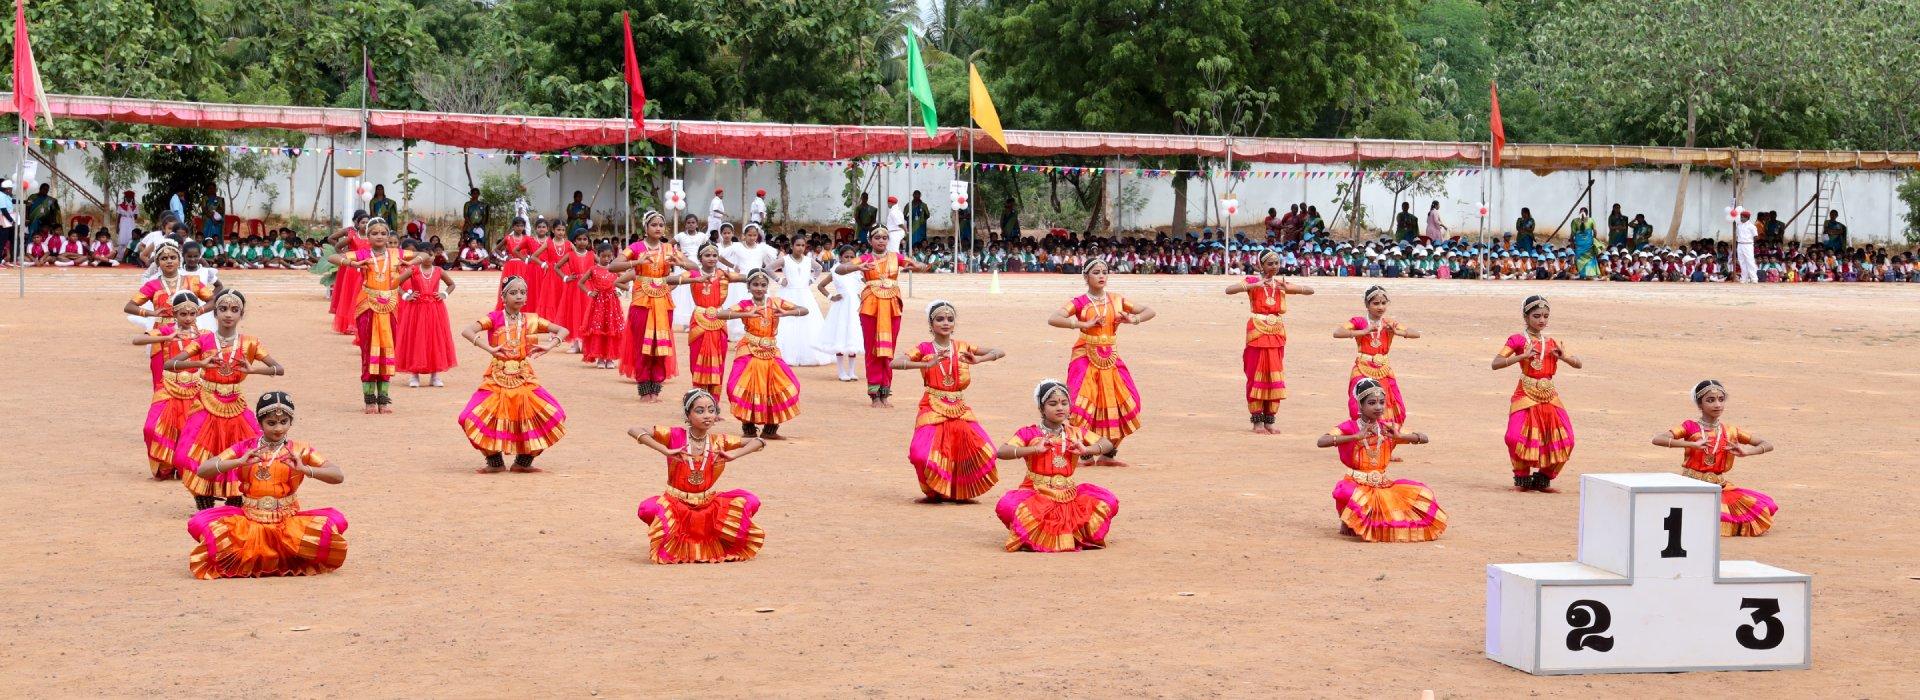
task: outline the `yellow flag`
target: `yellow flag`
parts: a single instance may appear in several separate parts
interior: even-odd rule
[[[976,67],[969,63],[969,92],[970,110],[973,121],[1004,149],[1008,146],[995,107],[984,83]]]

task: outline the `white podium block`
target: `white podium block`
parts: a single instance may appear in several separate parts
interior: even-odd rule
[[[1719,560],[1719,487],[1671,473],[1582,475],[1578,562],[1494,564],[1487,568],[1485,652],[1489,658],[1536,675],[1556,674],[1793,669],[1810,667],[1810,576],[1754,562]]]

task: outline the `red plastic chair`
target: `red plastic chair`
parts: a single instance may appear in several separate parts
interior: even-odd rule
[[[233,238],[240,230],[243,222],[235,217],[223,214],[222,223],[222,230],[223,238]]]
[[[75,227],[82,224],[86,225],[90,231],[93,229],[93,217],[90,215],[75,215],[70,217],[67,226],[67,230],[71,231]]]
[[[836,243],[843,243],[852,241],[854,236],[855,230],[851,227],[842,226],[835,229],[834,236]]]

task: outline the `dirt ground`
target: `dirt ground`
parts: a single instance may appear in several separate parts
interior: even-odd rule
[[[954,696],[1192,696],[1495,697],[1519,695],[1889,697],[1919,694],[1920,542],[1912,533],[1920,363],[1920,291],[1905,285],[1767,286],[1393,280],[1394,314],[1426,335],[1394,348],[1413,421],[1434,443],[1406,448],[1394,472],[1432,485],[1452,522],[1435,544],[1366,544],[1338,535],[1328,493],[1342,469],[1313,439],[1341,420],[1353,344],[1329,333],[1359,310],[1363,279],[1306,279],[1320,294],[1290,300],[1287,400],[1272,438],[1248,434],[1239,366],[1246,300],[1221,294],[1225,277],[1118,277],[1112,288],[1160,311],[1157,321],[1123,329],[1120,346],[1145,397],[1144,429],[1124,449],[1136,466],[1083,471],[1122,501],[1106,551],[1009,555],[992,503],[1022,472],[1003,465],[1003,484],[975,505],[921,505],[906,455],[918,377],[904,374],[892,412],[869,410],[859,384],[834,382],[832,367],[800,368],[803,416],[783,429],[795,439],[731,466],[722,486],[757,492],[768,543],[756,561],[719,565],[652,566],[635,506],[664,485],[663,460],[623,436],[627,427],[678,423],[676,405],[641,406],[617,374],[552,355],[538,369],[570,415],[567,438],[540,460],[545,475],[485,475],[454,423],[485,362],[469,344],[443,390],[396,387],[396,416],[360,415],[354,348],[328,330],[320,288],[304,272],[230,272],[225,278],[253,298],[244,331],[260,337],[289,376],[249,380],[248,392],[288,389],[301,407],[293,437],[314,443],[349,475],[340,487],[310,481],[300,496],[306,507],[337,507],[351,520],[346,566],[330,576],[201,582],[188,575],[190,499],[177,483],[149,480],[138,431],[149,399],[145,359],[120,311],[137,275],[133,271],[31,271],[28,299],[0,298],[0,348],[16,362],[0,421],[8,479],[0,479],[0,695],[11,696]],[[1814,576],[1813,669],[1776,673],[1531,677],[1482,656],[1483,578],[1487,563],[1571,560],[1576,546],[1576,478],[1559,495],[1512,494],[1501,438],[1516,371],[1489,372],[1487,361],[1520,323],[1519,300],[1533,292],[1553,299],[1553,334],[1588,363],[1559,382],[1580,439],[1568,473],[1675,470],[1680,453],[1648,445],[1649,436],[1693,415],[1688,390],[1698,378],[1720,378],[1732,389],[1731,421],[1776,442],[1778,453],[1741,461],[1733,480],[1773,495],[1783,508],[1767,537],[1725,541],[1724,558],[1757,560]],[[936,296],[958,302],[962,339],[1008,350],[1008,360],[979,368],[969,399],[996,440],[1036,419],[1030,390],[1039,378],[1062,376],[1073,333],[1045,326],[1046,316],[1079,290],[1074,276],[1008,276],[995,296],[982,276],[918,277],[904,337],[924,339],[918,309]],[[493,275],[460,274],[451,306],[456,329],[489,306]]]

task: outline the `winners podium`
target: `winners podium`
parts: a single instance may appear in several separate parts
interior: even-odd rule
[[[1489,658],[1533,674],[1560,674],[1795,669],[1810,667],[1810,576],[1751,561],[1720,561],[1719,487],[1671,473],[1582,475],[1578,562],[1493,564],[1487,567],[1485,653]]]

